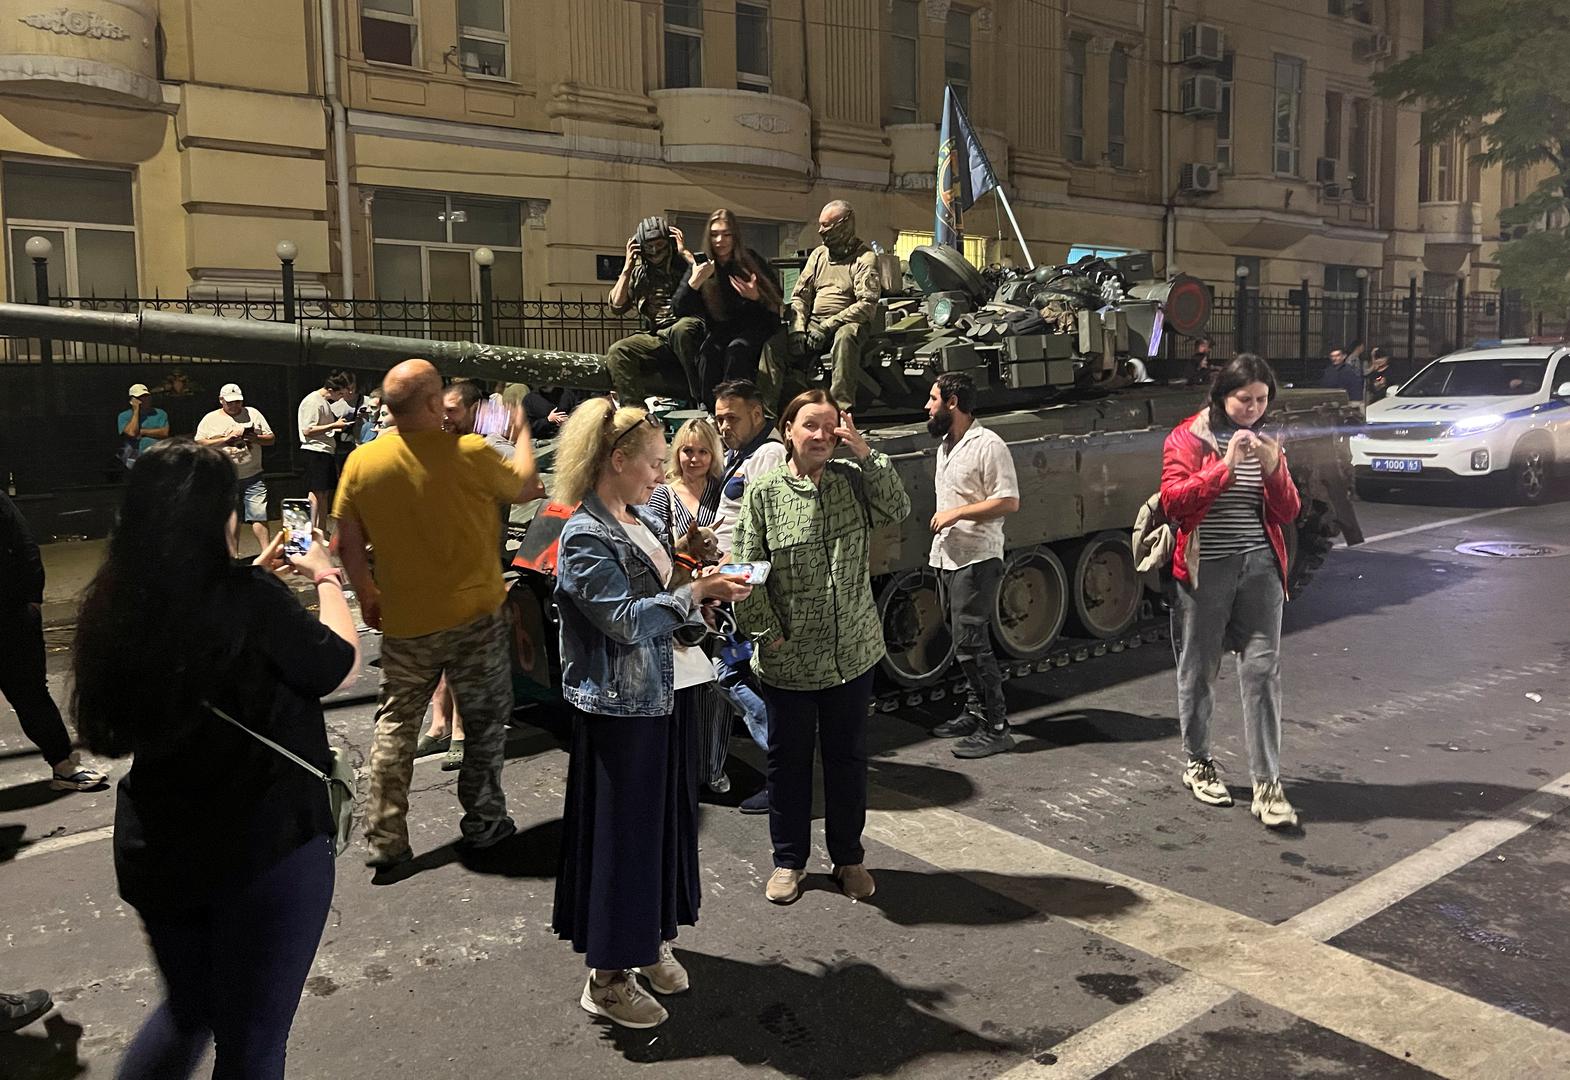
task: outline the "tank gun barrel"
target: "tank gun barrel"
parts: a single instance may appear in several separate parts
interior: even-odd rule
[[[40,305],[0,303],[0,335],[19,338],[45,338],[133,348],[147,355],[190,356],[216,360],[366,369],[388,366],[413,357],[428,359],[446,376],[570,387],[590,391],[609,390],[612,384],[605,358],[599,354],[493,345],[467,341],[445,341],[325,329],[297,323],[259,321],[149,310],[127,313],[103,312]]]

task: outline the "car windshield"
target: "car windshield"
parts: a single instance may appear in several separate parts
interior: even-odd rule
[[[1433,364],[1399,389],[1398,397],[1503,397],[1533,394],[1541,387],[1548,360],[1516,357],[1491,357],[1465,360],[1445,361]]]

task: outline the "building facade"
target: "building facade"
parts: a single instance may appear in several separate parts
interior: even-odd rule
[[[1036,261],[1062,261],[1081,250],[1139,251],[1225,287],[1244,270],[1249,287],[1354,293],[1360,280],[1374,288],[1493,289],[1498,212],[1531,190],[1523,178],[1471,166],[1464,144],[1420,148],[1421,113],[1374,98],[1370,77],[1383,64],[1419,48],[1444,7],[1435,0],[452,0],[321,0],[292,4],[204,0],[0,0],[0,184],[9,298],[30,298],[33,276],[23,243],[34,234],[51,239],[51,290],[68,295],[210,296],[276,290],[279,241],[293,242],[300,291],[338,296],[471,300],[479,287],[473,250],[492,248],[498,297],[597,294],[618,271],[626,238],[640,217],[661,212],[696,235],[713,207],[732,207],[757,250],[785,256],[814,244],[816,212],[831,197],[851,200],[866,238],[901,252],[931,236],[936,142],[945,82],[956,86],[1006,187]],[[988,195],[966,216],[976,260],[1023,262]]]

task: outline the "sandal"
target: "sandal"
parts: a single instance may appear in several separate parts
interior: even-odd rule
[[[442,771],[456,771],[462,767],[464,760],[464,744],[462,739],[452,739],[441,767]]]
[[[62,791],[97,791],[108,787],[108,774],[86,767],[74,765],[69,773],[52,772],[50,785],[53,790]]]
[[[433,736],[426,734],[421,734],[417,741],[414,752],[416,758],[428,756],[446,751],[451,741],[451,735]]]

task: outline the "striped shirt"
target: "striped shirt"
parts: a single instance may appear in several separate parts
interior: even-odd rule
[[[1239,457],[1232,471],[1232,482],[1214,501],[1198,528],[1200,561],[1219,559],[1270,546],[1263,519],[1263,473],[1259,458],[1252,456]],[[1222,457],[1226,454],[1231,439],[1238,429],[1227,428],[1213,431]]]
[[[714,526],[721,494],[719,479],[711,477],[700,500],[696,518],[669,483],[658,485],[650,496],[647,506],[669,526],[673,537],[678,538],[694,524],[710,527]]]

